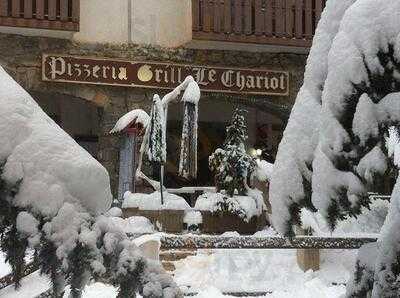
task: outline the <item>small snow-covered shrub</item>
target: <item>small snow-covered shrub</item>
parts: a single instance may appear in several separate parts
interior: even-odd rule
[[[188,231],[199,231],[200,227],[200,226],[203,222],[202,216],[201,212],[197,211],[187,211],[184,216],[183,221],[186,226]]]
[[[255,170],[257,165],[255,159],[250,156],[246,151],[245,146],[245,142],[248,137],[247,132],[247,128],[243,114],[243,110],[236,109],[234,113],[230,125],[226,128],[227,134],[226,139],[222,147],[217,149],[209,158],[209,166],[212,172],[214,173],[216,186],[218,191],[225,190],[228,196],[232,197],[237,191],[239,195],[246,195],[247,191],[247,180]]]
[[[248,222],[254,217],[260,215],[264,209],[264,205],[262,195],[259,191],[253,190],[252,189],[251,196],[240,196],[236,195],[232,197],[227,196],[221,193],[206,193],[198,197],[196,204],[194,209],[202,211],[209,211],[218,215],[222,216],[225,214],[232,214],[236,215],[242,219],[243,221]]]

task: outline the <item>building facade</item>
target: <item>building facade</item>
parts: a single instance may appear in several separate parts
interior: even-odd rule
[[[190,185],[210,185],[212,181],[208,166],[208,156],[223,142],[225,129],[234,109],[238,107],[246,109],[249,132],[248,149],[264,158],[273,160],[294,100],[301,85],[309,47],[324,4],[322,0],[119,0],[112,1],[80,0],[0,0],[0,63],[37,101],[42,108],[68,133],[106,167],[110,175],[113,192],[117,192],[118,180],[120,136],[108,134],[118,118],[133,109],[138,108],[150,112],[153,93],[164,94],[179,83],[188,74],[193,75],[202,90],[199,112],[199,174],[196,181],[185,181],[177,176],[178,149],[182,123],[182,106],[176,104],[170,108],[168,123],[168,157],[166,181],[167,187]]]

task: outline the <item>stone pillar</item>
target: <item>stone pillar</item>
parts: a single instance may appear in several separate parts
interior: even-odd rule
[[[320,268],[320,250],[318,249],[297,249],[297,262],[299,267],[305,272],[309,270],[318,271]],[[296,234],[299,235],[312,235],[312,231],[311,230],[307,230],[307,231],[300,228],[296,228]]]
[[[297,249],[297,262],[299,267],[305,272],[309,270],[318,271],[320,268],[320,253],[319,249]]]

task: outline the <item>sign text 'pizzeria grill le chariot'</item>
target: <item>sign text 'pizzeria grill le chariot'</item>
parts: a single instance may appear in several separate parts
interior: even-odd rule
[[[119,60],[43,54],[42,59],[42,77],[44,81],[121,86],[161,89],[173,89],[178,85],[189,75],[193,76],[203,91],[214,92],[268,95],[286,96],[289,94],[289,72],[255,69],[248,69],[200,66],[166,63],[125,61]]]

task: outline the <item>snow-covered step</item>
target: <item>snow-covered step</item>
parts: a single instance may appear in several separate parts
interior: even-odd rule
[[[23,278],[21,282],[21,287],[16,291],[13,284],[1,290],[0,291],[0,298],[33,298],[48,290],[50,286],[50,280],[45,276],[40,276],[39,271],[35,271],[35,272]]]

